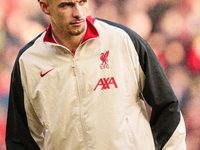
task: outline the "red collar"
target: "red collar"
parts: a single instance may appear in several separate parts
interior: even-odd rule
[[[95,18],[93,18],[90,16],[89,16],[86,18],[87,22],[87,27],[86,32],[81,43],[81,44],[85,42],[90,39],[99,37],[99,34],[97,30],[94,26]],[[46,32],[45,36],[44,37],[43,41],[46,42],[56,43],[53,38],[51,32],[51,24],[50,24],[47,29]]]

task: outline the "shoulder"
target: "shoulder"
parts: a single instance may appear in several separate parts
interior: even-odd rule
[[[33,48],[33,46],[36,42],[36,41],[40,39],[40,38],[44,32],[41,33],[36,37],[32,40],[19,50],[18,57],[17,55],[17,60],[19,60],[19,59],[24,53],[24,52],[28,51],[32,46]]]
[[[123,32],[128,35],[136,48],[136,50],[139,50],[140,47],[143,47],[150,48],[148,43],[139,35],[134,31],[128,27],[122,24],[118,23],[103,19],[97,18],[95,19],[102,24],[104,25],[102,26],[110,26],[110,28],[116,29],[115,31],[119,30],[117,31],[121,30],[121,34]]]
[[[40,38],[43,33],[43,32],[40,34],[35,38],[28,43],[22,48],[20,49],[17,56],[13,67],[12,74],[12,81],[15,75],[16,77],[16,74],[20,74],[20,71],[19,62],[21,58],[25,53],[31,49],[32,49],[32,48],[36,41]]]
[[[102,23],[109,25],[111,27],[115,27],[113,28],[119,29],[123,31],[129,35],[131,39],[135,44],[136,40],[143,40],[137,33],[128,27],[122,24],[118,23],[103,19],[97,18],[96,19],[96,20]]]
[[[121,33],[123,32],[130,38],[133,43],[133,45],[134,45],[137,52],[139,53],[143,52],[147,50],[148,51],[150,50],[151,52],[151,47],[149,45],[146,40],[145,40],[138,34],[134,31],[128,27],[122,24],[118,23],[103,19],[97,18],[95,19],[100,22],[105,26],[107,25],[111,27],[112,28],[116,28],[114,29],[123,31]]]

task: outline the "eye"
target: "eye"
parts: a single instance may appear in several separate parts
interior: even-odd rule
[[[80,0],[79,3],[81,5],[83,5],[87,3],[87,0]]]

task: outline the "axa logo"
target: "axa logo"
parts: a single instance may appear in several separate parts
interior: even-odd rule
[[[101,69],[109,69],[110,68],[108,62],[109,62],[108,59],[109,51],[108,49],[105,53],[101,53],[100,56],[100,58],[102,62],[100,66]]]
[[[114,78],[115,77],[110,77],[106,78],[101,78],[98,82],[94,89],[95,92],[97,88],[100,87],[102,91],[103,90],[110,89],[110,87],[111,85],[116,88],[118,88],[117,84]]]

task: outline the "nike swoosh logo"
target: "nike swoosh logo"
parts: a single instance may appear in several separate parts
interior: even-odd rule
[[[41,70],[40,76],[43,77],[47,74],[55,68],[53,68],[44,73],[42,73],[42,72]]]

